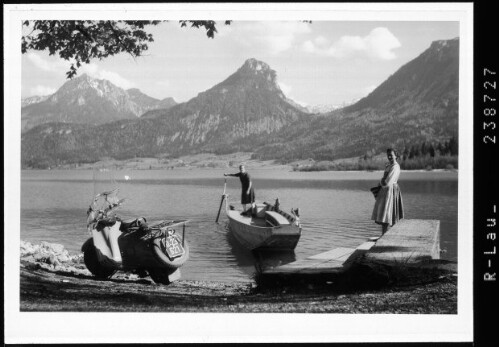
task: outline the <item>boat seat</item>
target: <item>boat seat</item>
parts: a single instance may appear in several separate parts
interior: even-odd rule
[[[264,204],[256,204],[256,217],[259,218],[265,218],[265,213],[267,210],[267,206]]]
[[[280,214],[274,211],[266,211],[265,214],[266,220],[271,224],[275,226],[282,225],[290,225],[290,221],[286,218]]]

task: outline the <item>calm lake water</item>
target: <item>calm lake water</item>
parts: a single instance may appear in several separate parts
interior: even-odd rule
[[[255,254],[240,247],[227,231],[227,219],[222,210],[220,225],[215,223],[224,183],[223,170],[196,170],[178,169],[172,170],[148,170],[103,172],[86,170],[42,171],[21,171],[21,239],[37,243],[44,241],[62,243],[71,253],[78,253],[82,244],[89,236],[86,230],[86,211],[94,195],[111,187],[120,187],[120,196],[128,199],[119,213],[124,218],[144,216],[150,221],[161,219],[190,219],[186,233],[191,251],[191,258],[182,269],[182,278],[191,280],[250,281],[255,268],[255,262],[265,266],[282,264],[340,247],[356,247],[371,237],[380,235],[380,227],[370,220],[374,199],[369,190],[382,177],[382,172],[292,172],[272,170],[249,170],[254,182],[257,200],[272,202],[278,197],[283,210],[299,207],[303,229],[301,238],[295,251],[281,254]],[[457,260],[457,195],[458,189],[457,172],[402,172],[399,182],[403,196],[406,219],[437,219],[441,221],[441,237],[442,259]],[[230,201],[239,209],[240,184],[238,178],[227,178],[227,189]]]

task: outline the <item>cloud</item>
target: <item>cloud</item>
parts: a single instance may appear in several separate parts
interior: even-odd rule
[[[102,69],[95,64],[89,63],[91,64],[84,65],[79,69],[78,75],[85,73],[89,74],[88,75],[97,79],[104,79],[109,81],[115,85],[124,89],[129,89],[135,87],[134,83],[128,80],[117,73],[108,70]]]
[[[232,37],[238,42],[247,46],[260,48],[272,55],[276,55],[290,49],[299,35],[311,32],[310,25],[306,23],[295,21],[289,22],[267,21],[262,22],[238,23],[223,29],[222,35],[230,32]]]
[[[134,84],[120,75],[118,73],[100,68],[97,64],[93,63],[84,64],[79,68],[77,77],[85,73],[92,77],[99,79],[105,79],[118,86],[124,89],[134,88]],[[27,55],[28,60],[37,68],[43,71],[50,72],[55,72],[61,74],[69,70],[71,62],[62,59],[51,57],[53,58],[46,59],[38,54],[30,52]]]
[[[322,47],[327,46],[329,44],[329,40],[326,37],[322,36],[318,36],[318,37],[314,39],[314,43],[319,46]]]
[[[54,72],[59,71],[64,68],[68,69],[70,64],[59,59],[53,59],[47,60],[43,58],[37,53],[29,52],[31,53],[27,53],[27,57],[30,62],[37,68],[43,71]]]
[[[308,40],[303,43],[302,46],[303,51],[307,52],[308,53],[316,53],[317,51],[317,49],[315,45],[312,41]]]
[[[86,74],[94,78],[99,79],[104,79],[109,81],[115,85],[121,88],[125,89],[129,89],[135,87],[134,83],[121,76],[120,74],[107,70],[100,68],[97,64],[92,63],[82,65],[79,69],[77,77]]]
[[[48,86],[38,85],[29,89],[31,90],[29,91],[30,95],[37,96],[45,96],[54,94],[57,90],[54,88]]]
[[[156,84],[162,87],[170,87],[171,85],[170,81],[166,80],[160,80],[162,81],[157,81]]]
[[[401,44],[397,38],[386,28],[382,27],[374,28],[365,39],[368,53],[380,59],[387,60],[395,59],[396,55],[392,51],[392,50],[401,46]]]
[[[386,27],[377,27],[364,37],[347,35],[343,36],[333,44],[329,45],[327,39],[321,36],[312,41],[308,40],[302,44],[302,50],[308,53],[330,56],[336,58],[348,58],[357,55],[364,55],[372,59],[385,60],[391,60],[397,58],[393,50],[401,46],[400,42]]]

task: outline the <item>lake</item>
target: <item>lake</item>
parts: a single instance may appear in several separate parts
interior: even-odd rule
[[[249,167],[256,193],[257,201],[274,202],[278,197],[283,210],[299,207],[303,229],[301,238],[294,252],[275,254],[256,254],[241,248],[227,231],[227,218],[222,210],[219,224],[215,223],[224,184],[223,170],[211,169],[140,170],[132,171],[62,170],[26,170],[21,172],[21,239],[36,243],[45,241],[63,244],[72,253],[80,253],[80,247],[89,236],[86,229],[86,211],[95,194],[112,187],[120,187],[120,196],[128,199],[118,213],[123,219],[144,216],[149,221],[164,219],[189,219],[186,235],[191,251],[191,258],[182,268],[182,278],[190,280],[251,281],[255,268],[255,263],[271,266],[282,264],[340,247],[356,247],[371,237],[380,235],[382,228],[370,220],[374,199],[369,190],[382,176],[382,172],[299,172],[265,169],[253,170]],[[438,219],[441,223],[441,258],[457,261],[457,233],[458,183],[456,172],[413,172],[403,171],[399,180],[407,219]],[[239,179],[227,177],[227,190],[230,202],[239,209],[240,185]],[[235,168],[225,172],[238,172]]]

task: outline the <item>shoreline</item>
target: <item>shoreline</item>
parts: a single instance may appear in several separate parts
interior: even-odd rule
[[[120,160],[109,158],[93,163],[71,164],[64,164],[59,166],[46,168],[23,168],[20,170],[93,170],[98,169],[103,170],[107,169],[120,170],[195,170],[226,169],[224,170],[236,169],[242,163],[252,170],[279,170],[295,172],[372,172],[383,171],[383,168],[375,169],[370,168],[356,169],[352,170],[351,167],[345,166],[343,170],[341,165],[346,163],[350,166],[358,162],[358,158],[347,158],[330,161],[298,160],[284,164],[277,163],[276,160],[260,160],[251,158],[252,153],[246,152],[231,153],[233,154],[219,155],[209,153],[188,155],[175,158],[152,158],[144,157]],[[407,172],[458,172],[458,169],[435,169],[417,168],[419,169],[401,170]],[[384,163],[384,160],[378,160],[379,163]],[[336,166],[336,170],[330,168]]]
[[[121,312],[180,312],[311,313],[394,313],[457,314],[457,277],[449,272],[421,283],[408,283],[398,286],[388,286],[380,288],[348,289],[342,288],[333,281],[314,281],[299,283],[285,283],[262,286],[255,282],[226,282],[179,280],[167,286],[155,284],[149,277],[140,278],[135,274],[119,272],[111,279],[99,280],[92,276],[83,263],[81,254],[71,255],[60,245],[44,243],[40,246],[22,242],[20,265],[20,310],[38,312],[52,311]],[[40,252],[47,249],[49,253]]]

